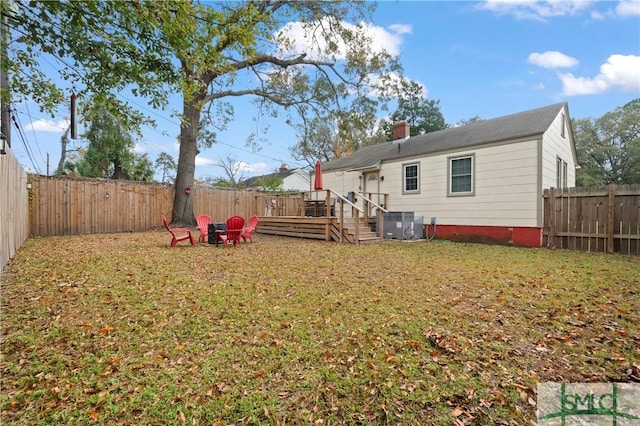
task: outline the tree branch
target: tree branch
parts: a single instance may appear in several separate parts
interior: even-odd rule
[[[311,102],[313,98],[302,99],[298,100],[289,100],[289,101],[277,96],[279,94],[268,92],[262,89],[247,89],[245,90],[228,90],[210,94],[205,98],[205,102],[209,102],[215,100],[227,97],[238,97],[252,95],[264,98],[284,107],[288,107]]]

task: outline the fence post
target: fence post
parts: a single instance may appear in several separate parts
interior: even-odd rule
[[[556,196],[555,187],[551,187],[549,190],[549,234],[548,236],[547,247],[556,247],[555,240],[556,218]]]
[[[607,222],[607,253],[614,253],[614,233],[615,195],[615,184],[609,184],[608,189],[608,199]]]

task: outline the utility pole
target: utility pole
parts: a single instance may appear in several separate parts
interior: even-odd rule
[[[7,146],[11,147],[11,94],[9,85],[8,66],[8,17],[4,12],[4,8],[10,6],[6,4],[2,7],[1,13],[0,32],[0,131],[5,138]]]

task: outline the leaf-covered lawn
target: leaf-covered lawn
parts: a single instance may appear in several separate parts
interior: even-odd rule
[[[165,232],[38,238],[28,240],[2,274],[0,422],[4,424],[302,424],[436,424],[530,424],[535,421],[537,382],[627,382],[640,380],[640,261],[637,257],[441,242],[387,242],[360,246],[256,235],[255,243],[229,248],[204,245],[169,248],[170,235]]]

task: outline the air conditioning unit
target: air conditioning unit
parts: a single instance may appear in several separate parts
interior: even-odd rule
[[[383,238],[388,239],[398,239],[402,240],[419,239],[423,239],[423,216],[415,216],[414,212],[387,212],[384,216]]]

